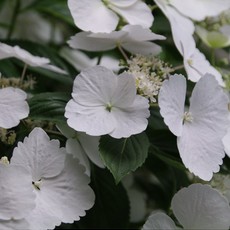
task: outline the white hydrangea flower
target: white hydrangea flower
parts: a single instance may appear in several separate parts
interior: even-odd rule
[[[131,135],[140,133],[146,129],[147,125],[147,119],[150,114],[148,108],[149,107],[148,100],[142,96],[136,95],[135,81],[132,75],[127,73],[123,73],[117,76],[110,70],[101,66],[97,66],[83,70],[77,77],[74,82],[72,97],[73,97],[67,104],[65,110],[65,117],[68,119],[67,122],[69,126],[77,131],[81,131],[93,136],[98,136],[108,134],[115,138],[129,137]]]
[[[160,108],[160,112],[172,133],[177,136],[177,144],[181,158],[184,164],[190,171],[204,180],[209,180],[212,178],[213,172],[219,172],[219,165],[223,164],[222,159],[225,154],[222,139],[226,133],[227,126],[228,122],[227,118],[228,114],[228,100],[227,96],[217,82],[211,75],[207,74],[200,79],[195,86],[190,99],[190,106],[188,111],[184,112],[184,107],[186,91],[186,80],[184,76],[175,74],[169,78],[169,80],[164,81],[159,94],[158,100]]]
[[[77,27],[85,31],[90,31],[95,33],[102,32],[109,33],[116,29],[118,24],[119,20],[118,14],[126,20],[129,24],[136,25],[140,25],[147,28],[151,27],[153,22],[153,16],[149,7],[143,1],[139,0],[77,0],[68,0],[68,6],[70,10],[72,16]]]
[[[21,119],[28,117],[29,113],[29,107],[27,101],[26,103],[27,95],[25,92],[20,89],[15,88],[11,87],[8,87],[0,89],[0,106],[1,110],[0,117],[0,127],[3,128],[8,129],[14,127],[18,125]]]
[[[228,230],[230,226],[230,207],[227,199],[223,196],[216,190],[212,188],[208,185],[196,184],[191,184],[188,188],[184,188],[175,194],[173,198],[171,203],[173,212],[175,216],[184,229],[211,229]],[[182,229],[175,225],[174,221],[168,216],[162,212],[156,212],[149,216],[147,220],[142,229],[145,230],[164,230],[166,229],[171,230]]]
[[[40,128],[35,128],[28,137],[25,138],[23,143],[19,142],[17,147],[14,150],[11,160],[11,165],[16,167],[20,166],[26,169],[31,178],[29,188],[33,187],[33,192],[31,193],[36,195],[35,203],[35,207],[25,218],[29,224],[31,229],[53,229],[56,225],[60,225],[61,222],[68,223],[73,223],[73,221],[79,220],[81,215],[82,216],[86,215],[85,211],[91,208],[94,203],[94,194],[92,190],[88,185],[89,181],[89,177],[84,172],[85,169],[79,165],[78,161],[67,155],[65,149],[59,147],[59,140],[50,140],[47,134]],[[25,177],[20,177],[20,183],[24,178]],[[24,200],[24,195],[19,197]]]
[[[148,55],[148,54],[157,55],[161,50],[160,46],[155,44],[149,41],[156,40],[162,40],[166,37],[151,32],[151,30],[138,25],[126,25],[119,31],[114,31],[110,33],[100,33],[82,32],[78,33],[70,38],[71,39],[67,42],[72,48],[79,49],[89,51],[101,51],[110,50],[120,46],[131,53],[135,54],[139,54]]]
[[[184,16],[173,6],[174,0],[167,1],[165,0],[155,0],[156,4],[157,4],[168,19],[170,23],[172,31],[174,42],[178,50],[184,59],[184,66],[187,73],[188,77],[191,81],[196,82],[206,73],[210,73],[216,78],[220,85],[224,86],[224,83],[221,74],[212,66],[210,64],[203,54],[199,51],[196,47],[195,41],[193,37],[193,34],[195,30],[195,27],[191,19]],[[197,0],[206,4],[202,9],[205,8],[211,12],[212,12],[212,6],[210,10],[206,1],[207,0],[201,0],[203,1]],[[192,11],[188,8],[192,13],[198,12],[198,8],[196,4],[192,5],[197,9]],[[208,14],[206,15],[207,12],[203,11],[204,17],[210,15]],[[181,5],[186,9],[186,3]],[[175,0],[175,5],[178,7],[177,0]],[[218,13],[222,11],[217,9]],[[189,1],[190,5],[192,1]]]
[[[90,164],[89,159],[100,168],[104,168],[105,167],[100,157],[99,148],[99,143],[100,137],[96,136],[90,136],[82,132],[77,132],[66,124],[61,124],[60,122],[57,126],[61,133],[68,138],[66,142],[66,149],[67,153],[71,154],[79,160],[82,165],[86,168],[86,173],[89,177],[90,175]]]
[[[11,46],[0,42],[0,60],[13,57],[18,59],[25,63],[26,64],[33,67],[39,67],[53,71],[58,73],[65,74],[67,72],[53,65],[49,64],[50,62],[51,61],[47,58],[36,56],[33,55],[27,51],[23,49],[18,46]]]

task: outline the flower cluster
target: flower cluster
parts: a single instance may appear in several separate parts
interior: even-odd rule
[[[163,60],[158,59],[154,56],[150,56],[136,55],[135,57],[131,57],[131,58],[128,62],[128,73],[130,73],[134,76],[138,93],[139,94],[147,98],[152,102],[156,102],[157,97],[163,81],[168,77],[170,72],[172,72],[172,68],[162,61]]]

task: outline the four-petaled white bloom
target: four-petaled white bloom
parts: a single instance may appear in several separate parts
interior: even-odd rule
[[[151,27],[153,22],[153,16],[149,7],[143,1],[139,0],[77,0],[68,0],[68,6],[70,10],[72,16],[77,27],[85,31],[90,31],[95,33],[99,32],[103,32],[107,33],[111,32],[116,29],[118,24],[119,20],[117,13],[125,19],[129,24],[136,25],[140,25],[147,28]]]
[[[101,66],[97,66],[83,70],[75,79],[73,88],[72,99],[67,104],[65,110],[65,116],[68,120],[67,121],[68,125],[77,131],[81,131],[93,136],[98,136],[108,134],[115,138],[129,137],[131,135],[140,133],[146,129],[148,123],[147,120],[150,114],[148,108],[149,107],[148,100],[142,96],[136,95],[135,81],[132,75],[127,73],[123,73],[118,76],[114,74],[111,70]]]
[[[190,106],[189,111],[185,112],[184,107],[186,91],[186,80],[184,76],[175,74],[169,78],[169,80],[164,81],[160,91],[158,99],[160,108],[160,112],[172,133],[177,136],[177,144],[181,158],[184,164],[190,171],[204,180],[209,180],[212,178],[213,172],[219,172],[219,165],[223,164],[222,159],[225,155],[222,140],[227,131],[228,117],[228,98],[213,76],[208,74],[204,75],[197,83],[195,86],[190,99]]]
[[[228,230],[230,226],[230,207],[228,202],[226,198],[219,193],[219,192],[208,185],[196,184],[191,184],[188,188],[184,188],[175,194],[172,200],[171,206],[174,214],[177,219],[184,229],[211,229]],[[164,230],[166,229],[171,230],[182,229],[177,227],[174,222],[169,216],[162,212],[157,212],[150,215],[143,227],[143,230]]]
[[[0,42],[0,60],[13,57],[18,59],[22,61],[26,64],[33,67],[39,67],[53,71],[58,73],[65,74],[67,72],[55,66],[50,64],[50,60],[47,58],[36,56],[33,55],[27,51],[23,49],[18,46],[11,46]]]
[[[50,140],[47,134],[40,128],[35,128],[28,137],[25,138],[23,143],[19,142],[17,147],[14,150],[10,165],[13,167],[20,167],[26,170],[27,174],[18,178],[18,174],[11,180],[20,181],[22,187],[17,187],[18,189],[16,194],[12,193],[9,195],[20,198],[23,203],[24,199],[28,199],[28,192],[23,195],[23,190],[28,190],[32,188],[31,194],[36,196],[35,200],[33,204],[35,207],[30,209],[30,212],[25,216],[23,216],[30,226],[29,229],[53,229],[56,225],[60,225],[61,222],[68,223],[73,223],[73,221],[79,220],[81,215],[82,216],[86,215],[85,211],[91,208],[94,203],[94,194],[92,190],[89,186],[89,177],[84,173],[85,169],[79,163],[79,162],[66,153],[65,149],[59,147],[59,140]],[[25,184],[24,180],[28,181],[27,177],[30,177],[30,183]],[[22,212],[25,208],[20,208],[18,211]],[[1,179],[1,185],[5,182]],[[9,203],[9,206],[15,204]],[[5,178],[9,178],[8,174]]]
[[[101,33],[81,32],[71,37],[71,39],[67,42],[72,48],[84,50],[89,51],[101,51],[110,50],[120,46],[131,53],[135,54],[139,54],[148,55],[148,54],[157,55],[161,50],[160,46],[149,41],[156,40],[162,40],[166,37],[151,32],[151,30],[138,25],[126,25],[119,31],[114,31],[110,33]]]
[[[26,103],[27,94],[23,91],[20,89],[15,88],[11,87],[8,87],[0,89],[0,107],[1,111],[0,116],[0,127],[3,128],[8,129],[14,127],[18,125],[21,119],[23,119],[27,117],[29,113],[29,107],[27,101]]]

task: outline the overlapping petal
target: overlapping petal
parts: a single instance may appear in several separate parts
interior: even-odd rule
[[[134,25],[140,25],[146,28],[150,28],[152,25],[154,19],[151,11],[149,7],[144,2],[139,0],[133,1],[127,1],[122,3],[121,1],[111,0],[110,1],[109,7],[114,11],[123,17],[129,24]]]
[[[103,32],[108,33],[116,29],[119,19],[119,18],[114,12],[110,10],[105,6],[101,0],[68,0],[68,6],[75,23],[79,28],[85,31],[99,32]]]
[[[154,54],[154,55],[158,54],[161,50],[159,46],[149,41],[158,40],[162,40],[166,37],[153,33],[150,29],[141,27],[140,25],[126,25],[119,31],[114,31],[110,33],[99,33],[81,32],[71,37],[69,41],[67,42],[72,48],[85,50],[88,51],[102,51],[114,49],[115,47],[120,46],[122,47],[131,53],[136,53],[145,55],[150,54]]]
[[[68,139],[66,142],[66,152],[72,154],[74,158],[75,157],[79,159],[80,163],[81,164],[85,166],[87,175],[90,175],[90,164],[89,159],[95,164],[99,167],[103,168],[105,167],[100,157],[99,150],[99,143],[100,137],[98,136],[90,136],[83,132],[77,132],[68,126],[64,124],[58,124],[58,128]]]
[[[109,33],[115,30],[118,24],[119,20],[117,13],[125,19],[129,24],[134,25],[140,25],[147,28],[151,27],[153,22],[153,16],[149,7],[143,2],[139,0],[125,1],[119,1],[109,0],[106,4],[101,0],[97,0],[93,1],[89,0],[68,0],[68,6],[75,23],[79,28],[85,31],[88,31],[96,33],[101,32],[105,33]]]

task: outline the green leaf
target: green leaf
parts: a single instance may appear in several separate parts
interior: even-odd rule
[[[107,169],[101,169],[95,166],[92,169],[92,176],[91,185],[95,193],[96,198],[95,203],[92,209],[87,212],[86,217],[81,218],[80,222],[78,222],[80,229],[112,229],[110,228],[119,229],[127,229],[129,220],[129,202],[127,194],[122,184],[117,185],[115,184],[111,174],[109,173]]]
[[[28,101],[30,108],[30,112],[29,117],[33,119],[43,120],[56,121],[54,122],[61,121],[65,121],[64,113],[66,104],[70,98],[70,95],[66,93],[58,92],[54,92],[56,93],[44,93],[38,94],[29,99]]]
[[[132,136],[128,138],[116,139],[109,136],[105,136],[101,137],[99,148],[101,157],[104,163],[113,175],[116,183],[119,183],[122,178],[129,173],[136,170],[140,166],[143,164],[148,154],[149,143],[147,135],[144,133]]]

